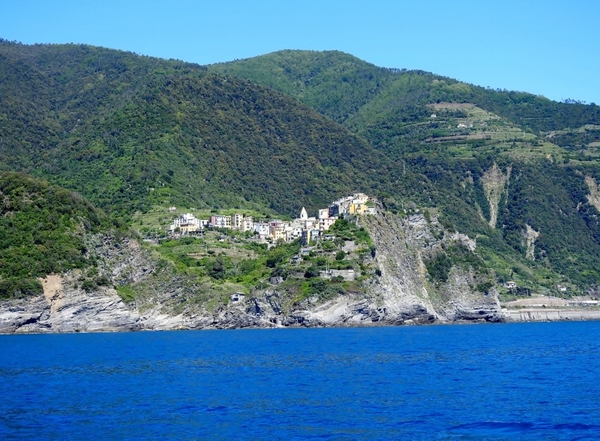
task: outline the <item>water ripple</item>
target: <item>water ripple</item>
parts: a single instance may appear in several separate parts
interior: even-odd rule
[[[600,323],[559,323],[488,326],[444,326],[404,328],[183,332],[0,337],[0,439],[295,439],[376,440],[399,439],[592,439],[600,432],[597,375],[600,370]]]

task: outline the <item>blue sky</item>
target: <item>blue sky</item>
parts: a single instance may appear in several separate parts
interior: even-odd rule
[[[308,0],[298,2],[267,0],[176,0],[170,1],[142,0],[106,0],[95,2],[68,0],[5,0],[0,17],[0,38],[28,43],[83,43],[130,51],[141,54],[207,64],[255,56],[283,49],[340,50],[379,66],[425,70],[482,86],[531,92],[557,100],[569,98],[600,104],[599,74],[600,70],[600,0],[545,1],[533,0],[478,0],[431,0],[422,2],[397,0],[346,1]]]

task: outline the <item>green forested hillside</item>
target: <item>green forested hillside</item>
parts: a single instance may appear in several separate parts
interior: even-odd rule
[[[335,120],[365,139],[386,156],[398,173],[397,181],[399,189],[390,206],[400,209],[412,204],[437,207],[445,216],[445,222],[479,240],[482,250],[500,280],[522,276],[523,282],[549,284],[567,280],[582,286],[599,283],[600,247],[598,207],[590,204],[590,189],[585,183],[600,180],[600,107],[594,104],[560,103],[527,93],[487,89],[426,72],[381,68],[339,52],[282,51],[254,58],[209,66],[209,71],[256,81],[289,94]],[[486,175],[496,164],[506,177],[496,204],[495,225],[491,226],[489,193],[493,183],[485,189]],[[528,255],[526,233],[529,228],[539,233]]]
[[[84,268],[95,263],[88,258],[85,235],[115,228],[105,214],[95,208],[80,195],[19,173],[0,172],[0,298],[24,295],[41,292],[41,285],[37,278],[75,268]]]
[[[313,210],[344,194],[361,191],[377,197],[390,211],[403,215],[417,209],[437,213],[446,227],[477,239],[478,251],[499,281],[518,280],[521,286],[550,290],[560,282],[582,291],[600,285],[600,236],[597,185],[600,180],[600,107],[593,105],[559,103],[527,93],[487,89],[426,72],[381,68],[339,52],[284,51],[260,57],[206,67],[83,45],[24,45],[0,41],[0,170],[26,172],[85,196],[108,213],[125,221],[153,206],[180,206],[205,209],[240,208],[294,215],[301,206]]]
[[[0,169],[27,171],[79,192],[103,208],[126,217],[135,210],[143,210],[153,204],[211,207],[257,205],[290,214],[304,205],[311,207],[321,206],[338,196],[352,191],[391,187],[384,157],[363,140],[285,95],[244,80],[226,79],[206,72],[199,66],[172,61],[158,60],[127,53],[79,45],[29,46],[3,42],[0,46],[3,93],[0,97],[2,116],[0,123]]]
[[[490,89],[471,85],[446,77],[418,70],[394,69],[381,68],[339,51],[311,51],[285,50],[253,58],[208,66],[209,71],[249,79],[260,84],[264,84],[293,96],[340,123],[348,122],[356,118],[370,122],[387,119],[402,108],[405,120],[408,116],[406,111],[428,104],[447,101],[473,103],[508,120],[537,132],[555,130],[592,124],[600,119],[600,106],[575,103],[558,103],[542,97],[523,92]]]
[[[344,122],[356,113],[376,95],[389,86],[393,77],[389,70],[377,67],[344,53],[336,51],[317,52],[313,51],[295,51],[287,50],[245,60],[212,65],[208,67],[209,71],[232,76],[245,78],[281,91],[300,100],[314,108],[321,113],[339,122]]]

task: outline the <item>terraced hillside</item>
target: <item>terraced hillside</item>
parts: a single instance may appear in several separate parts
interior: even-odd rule
[[[304,205],[311,211],[340,196],[359,191],[378,197],[385,209],[401,217],[426,212],[438,219],[447,231],[456,231],[477,241],[477,251],[498,283],[517,281],[524,289],[551,292],[560,284],[573,293],[594,292],[600,283],[600,224],[598,208],[600,109],[595,105],[558,103],[526,93],[485,89],[426,72],[379,68],[340,52],[284,51],[252,59],[206,67],[82,45],[24,45],[1,41],[0,50],[0,169],[26,172],[79,193],[122,221],[142,223],[145,214],[174,205],[212,211],[230,209],[293,215]]]
[[[600,256],[599,213],[593,203],[594,183],[600,180],[599,143],[600,107],[594,104],[560,103],[527,93],[487,89],[426,72],[379,68],[342,52],[282,51],[254,58],[209,66],[210,71],[259,82],[289,94],[339,122],[368,141],[388,158],[396,172],[396,182],[401,191],[387,200],[388,208],[400,211],[416,206],[423,206],[438,210],[447,224],[478,239],[482,251],[500,281],[518,278],[526,286],[550,289],[562,280],[578,286],[594,286],[598,284]]]

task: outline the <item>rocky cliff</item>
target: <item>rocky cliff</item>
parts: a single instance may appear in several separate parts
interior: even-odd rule
[[[441,227],[436,218],[417,214],[401,218],[384,212],[381,216],[365,218],[363,223],[367,225],[376,248],[381,277],[372,284],[369,291],[375,294],[384,307],[387,321],[400,322],[407,320],[421,322],[428,321],[449,322],[465,320],[490,321],[502,321],[496,290],[487,273],[478,260],[475,241],[462,234],[448,232]],[[438,261],[444,262],[443,270],[438,268]]]
[[[197,285],[176,271],[166,262],[131,238],[118,239],[109,235],[96,235],[89,238],[89,254],[98,261],[97,274],[111,282],[100,286],[85,285],[87,275],[79,269],[43,279],[44,295],[31,298],[6,300],[0,308],[0,333],[52,332],[84,332],[105,331],[305,326],[356,326],[418,324],[463,321],[501,321],[502,317],[495,288],[487,273],[478,266],[475,241],[463,235],[444,230],[435,217],[418,213],[402,217],[384,212],[380,215],[359,218],[361,225],[369,231],[374,245],[372,253],[364,258],[378,268],[373,274],[364,274],[361,292],[348,292],[324,299],[314,296],[294,304],[276,284],[246,294],[233,295],[221,305],[210,305],[207,287]],[[129,299],[120,287],[134,284],[139,294]]]

